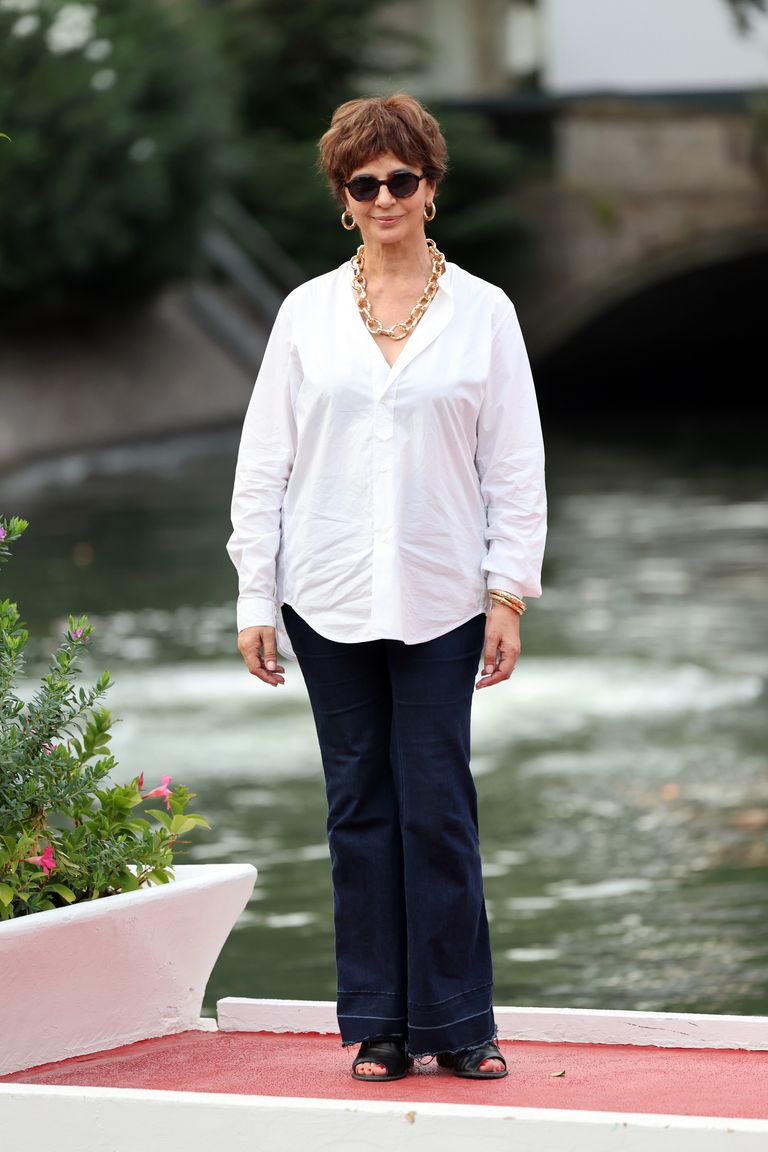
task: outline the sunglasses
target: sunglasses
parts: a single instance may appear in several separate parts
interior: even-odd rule
[[[386,186],[391,195],[399,199],[411,197],[416,192],[421,180],[426,178],[425,175],[418,176],[414,173],[407,171],[402,171],[394,174],[385,180],[379,180],[369,175],[362,175],[353,178],[344,185],[356,201],[372,201],[377,197],[379,190],[382,185]]]

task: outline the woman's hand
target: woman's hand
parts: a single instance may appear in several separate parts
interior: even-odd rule
[[[513,609],[494,601],[486,622],[482,675],[474,687],[478,689],[493,685],[509,679],[514,669],[521,650],[520,637],[520,615]]]
[[[274,627],[256,626],[243,629],[238,634],[238,648],[249,671],[259,679],[274,686],[284,682],[285,668],[277,663],[276,631]]]

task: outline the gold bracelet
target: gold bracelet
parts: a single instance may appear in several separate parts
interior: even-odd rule
[[[511,600],[515,601],[525,609],[525,601],[520,597],[515,594],[503,589],[488,589],[489,595],[502,597]]]
[[[495,597],[491,597],[492,602],[500,606],[504,606],[513,611],[519,616],[523,616],[523,611],[518,606]]]
[[[510,593],[506,593],[502,590],[489,590],[490,600],[510,608],[521,616],[526,610],[526,604],[519,598]]]

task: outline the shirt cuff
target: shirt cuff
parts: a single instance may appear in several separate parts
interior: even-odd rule
[[[274,599],[255,597],[239,597],[237,604],[237,628],[239,632],[246,628],[257,626],[274,628],[276,624],[276,611]]]
[[[487,589],[497,589],[509,592],[516,596],[523,598],[524,596],[523,585],[520,583],[498,574],[492,573],[488,573],[487,578]]]

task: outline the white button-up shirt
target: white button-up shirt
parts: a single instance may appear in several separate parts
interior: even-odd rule
[[[542,434],[531,371],[515,308],[502,290],[448,262],[435,297],[391,367],[360,317],[353,290],[351,262],[301,285],[287,296],[276,318],[244,420],[232,501],[233,532],[226,547],[239,575],[238,630],[255,625],[276,626],[280,653],[294,658],[279,608],[287,602],[320,634],[335,641],[356,642],[387,637],[414,644],[439,636],[489,608],[487,588],[499,587],[527,597],[541,596],[540,574],[546,533],[546,506]]]

